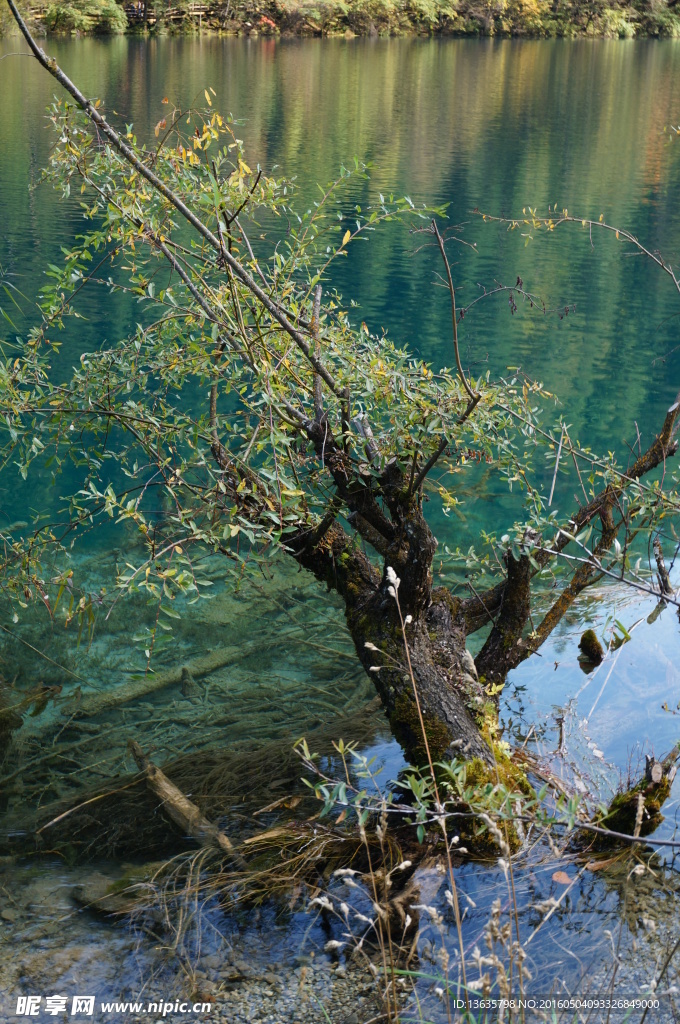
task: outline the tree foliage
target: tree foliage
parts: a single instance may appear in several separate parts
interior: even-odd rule
[[[473,415],[464,416],[470,399],[455,369],[438,371],[352,320],[347,306],[336,293],[315,307],[315,294],[333,262],[385,220],[430,218],[432,211],[416,210],[409,200],[380,196],[375,206],[347,211],[340,204],[350,181],[368,170],[358,164],[329,185],[312,208],[297,216],[290,200],[291,187],[249,168],[233,124],[214,111],[170,111],[157,127],[158,140],[147,150],[128,129],[125,141],[224,243],[226,253],[242,259],[249,279],[267,296],[268,308],[254,300],[253,291],[205,243],[185,238],[169,202],[90,129],[86,116],[69,104],[56,103],[50,116],[58,137],[48,176],[65,195],[81,193],[86,232],[66,254],[62,267],[51,266],[41,300],[42,317],[19,356],[7,364],[5,381],[7,444],[4,457],[24,476],[47,469],[55,478],[75,459],[82,474],[82,487],[69,496],[68,530],[89,532],[93,523],[110,517],[139,531],[148,543],[148,559],[130,568],[118,583],[172,599],[179,588],[198,585],[189,570],[191,548],[198,543],[240,560],[320,529],[331,508],[337,517],[351,517],[391,465],[406,474],[417,493],[423,465],[452,437],[456,448],[446,454],[452,473],[437,486],[445,506],[455,507],[457,474],[483,458],[514,482],[524,480],[526,455],[516,423],[529,427],[534,415],[529,397],[541,389],[536,385],[511,386],[485,379],[471,382],[482,390]],[[136,295],[141,309],[137,333],[82,356],[68,381],[59,373],[61,330],[78,324],[78,298],[84,287],[99,286]],[[271,235],[282,234],[269,257],[254,257],[239,209],[247,204],[250,223],[267,218]],[[318,454],[307,432],[320,386],[326,434]],[[52,528],[41,530],[30,543],[31,559],[57,536]],[[329,467],[335,457],[348,463],[347,484]]]

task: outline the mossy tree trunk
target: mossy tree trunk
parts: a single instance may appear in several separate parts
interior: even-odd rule
[[[297,537],[290,548],[299,563],[341,595],[345,603],[347,624],[360,662],[373,679],[395,735],[413,764],[425,764],[426,756],[415,700],[414,681],[422,711],[431,755],[435,759],[456,756],[494,761],[485,726],[496,717],[465,646],[469,628],[466,613],[467,603],[453,597],[445,587],[433,587],[432,563],[437,543],[422,513],[421,495],[407,496],[392,466],[390,518],[381,523],[381,535],[373,540],[382,550],[382,568],[369,558],[362,545],[334,520],[321,538]],[[389,565],[400,576],[399,607],[391,593],[386,570]],[[359,531],[367,532],[365,524],[356,521],[368,514],[375,525],[379,520],[362,495],[363,514],[358,512],[353,517]],[[401,616],[404,618],[413,681],[407,663]]]

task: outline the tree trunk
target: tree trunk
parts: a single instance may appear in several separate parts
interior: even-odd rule
[[[393,733],[402,746],[410,762],[419,766],[426,764],[427,756],[414,691],[415,683],[431,757],[436,761],[455,756],[467,760],[478,758],[491,764],[493,757],[489,744],[482,734],[490,707],[483,688],[471,671],[472,661],[466,654],[464,627],[456,612],[457,604],[444,588],[432,592],[428,605],[409,612],[413,620],[405,628],[409,651],[407,660],[402,629],[395,600],[389,593],[387,584],[384,580],[378,589],[366,595],[358,607],[348,610],[347,621],[359,657],[363,665],[374,676],[376,688],[388,716]]]
[[[446,588],[432,588],[431,566],[436,542],[415,502],[408,520],[403,523],[385,557],[385,565],[394,568],[400,579],[398,597],[409,649],[407,657],[399,609],[385,572],[381,572],[336,522],[319,538],[297,538],[292,548],[297,561],[344,597],[347,623],[360,661],[373,678],[392,729],[412,764],[423,765],[427,758],[414,692],[416,686],[431,756],[435,760],[456,756],[468,760],[478,758],[491,765],[495,760],[489,741],[495,727],[496,711],[479,683],[472,659],[466,651],[466,625],[459,600],[452,597]]]

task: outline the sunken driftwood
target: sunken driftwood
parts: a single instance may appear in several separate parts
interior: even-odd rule
[[[188,799],[146,755],[136,741],[132,740],[127,745],[140,771],[144,774],[148,787],[161,801],[165,810],[175,823],[188,835],[202,846],[217,848],[242,866],[242,860],[229,838],[203,815],[198,807]]]
[[[152,674],[148,673],[143,678],[135,679],[121,685],[113,690],[96,694],[81,701],[76,712],[77,716],[89,717],[130,702],[171,686],[182,684],[188,673],[192,679],[202,678],[217,670],[242,659],[259,645],[252,643],[220,648],[192,661],[166,671]]]
[[[0,833],[0,854],[33,853],[48,830],[50,850],[68,850],[82,859],[101,855],[120,860],[170,856],[178,838],[168,829],[163,815],[155,813],[159,802],[143,776],[137,772],[106,779],[72,794],[39,806],[26,818],[29,806],[24,804],[14,830]],[[246,821],[276,796],[297,805],[303,798],[309,800],[306,812],[311,815],[318,811],[317,803],[301,780],[300,759],[293,747],[292,738],[288,735],[262,744],[255,740],[247,749],[235,749],[226,744],[183,754],[162,764],[163,773],[182,793],[189,794],[207,820],[218,821],[233,813],[235,806],[247,819],[240,818],[239,848],[248,849],[244,837],[252,832]],[[337,736],[350,736],[363,747],[371,743],[384,723],[378,697],[350,714],[337,714],[306,733],[311,748],[332,755]],[[61,744],[54,748],[62,757],[69,745]],[[6,780],[0,780],[0,790],[7,787]]]
[[[111,690],[103,691],[81,699],[75,706],[63,708],[66,718],[58,717],[25,719],[19,733],[22,741],[34,736],[40,736],[61,730],[66,720],[88,718],[143,698],[174,685],[181,686],[185,695],[189,692],[195,680],[207,676],[224,667],[237,662],[246,657],[260,646],[255,642],[219,648],[203,656],[158,673],[147,673],[144,677],[128,681]],[[13,725],[16,731],[22,723],[17,715],[18,724]]]

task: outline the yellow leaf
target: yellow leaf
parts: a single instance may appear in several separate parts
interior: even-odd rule
[[[616,230],[616,239],[619,239],[619,232],[620,231]]]
[[[348,242],[350,240],[351,234],[350,230],[348,229],[345,233],[342,240],[341,247],[344,247]]]
[[[207,102],[209,106],[212,106],[212,101],[209,93],[207,89],[205,89],[204,92],[205,97]]]
[[[601,860],[592,860],[587,862],[586,867],[587,870],[595,872],[606,869],[616,863],[620,858],[616,856]]]

